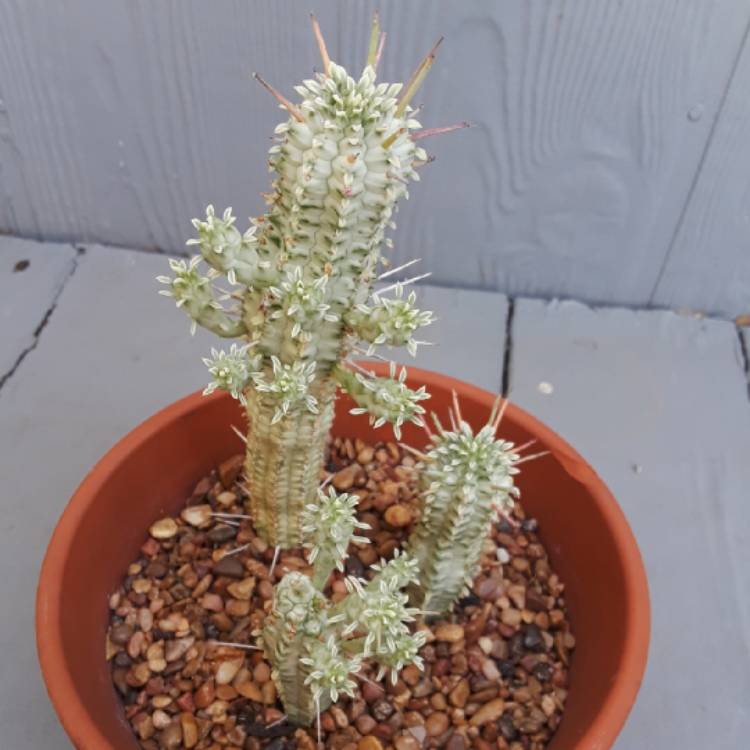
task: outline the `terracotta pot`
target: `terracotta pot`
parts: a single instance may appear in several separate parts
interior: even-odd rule
[[[242,423],[237,403],[225,393],[203,398],[198,392],[167,407],[136,428],[105,455],[79,487],[57,525],[43,563],[37,596],[36,635],[41,667],[52,702],[68,735],[79,750],[136,750],[138,746],[122,713],[104,656],[108,594],[117,587],[128,564],[136,557],[152,521],[178,509],[197,480],[242,447],[228,425]],[[562,439],[524,411],[510,405],[500,432],[520,444],[533,437],[553,454],[525,466],[520,481],[524,506],[539,520],[542,539],[559,574],[565,582],[572,627],[577,640],[570,673],[570,691],[563,719],[549,750],[604,750],[612,745],[633,703],[645,668],[649,636],[649,601],[645,573],[636,543],[620,508],[592,468]],[[484,423],[495,396],[448,377],[411,368],[409,381],[412,386],[425,384],[432,396],[429,406],[439,414],[446,414],[452,389],[458,391],[464,416],[476,426]],[[388,433],[371,430],[365,418],[349,416],[350,401],[341,397],[336,406],[335,434],[375,441]],[[423,432],[409,425],[403,439],[417,448],[425,443]]]

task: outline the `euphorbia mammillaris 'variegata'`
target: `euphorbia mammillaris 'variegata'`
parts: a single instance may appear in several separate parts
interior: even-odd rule
[[[198,324],[223,337],[241,339],[226,351],[213,350],[206,362],[213,380],[206,390],[224,389],[245,403],[250,424],[245,471],[255,529],[268,542],[288,549],[302,542],[302,508],[315,498],[337,387],[346,391],[375,425],[391,423],[398,437],[403,422],[422,422],[424,389],[412,390],[404,383],[404,372],[392,366],[391,377],[377,377],[354,366],[347,358],[358,351],[372,352],[374,346],[405,346],[414,354],[417,330],[431,322],[431,313],[416,309],[414,294],[404,295],[401,283],[375,293],[374,286],[380,277],[381,250],[399,199],[407,196],[407,183],[418,179],[417,168],[429,160],[418,138],[448,129],[422,130],[409,104],[435,58],[433,49],[406,85],[375,82],[382,37],[376,22],[367,63],[358,81],[330,60],[316,24],[324,71],[295,88],[301,100],[294,105],[261,79],[290,117],[276,128],[269,164],[276,175],[266,201],[270,208],[242,234],[229,208],[219,216],[210,205],[204,221],[194,220],[199,237],[190,241],[201,253],[190,261],[171,261],[174,277],[160,277],[177,303]],[[218,289],[215,280],[225,278],[226,289]]]

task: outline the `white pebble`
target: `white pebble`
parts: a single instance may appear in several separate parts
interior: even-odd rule
[[[510,555],[507,550],[503,547],[498,547],[496,551],[497,560],[503,564],[509,563],[510,559]]]

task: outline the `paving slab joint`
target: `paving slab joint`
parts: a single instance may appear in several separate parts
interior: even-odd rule
[[[86,251],[84,247],[76,244],[71,246],[77,251],[73,257],[68,271],[55,291],[49,307],[45,311],[40,322],[34,331],[32,342],[22,350],[9,370],[0,377],[0,393],[6,383],[11,379],[28,355],[37,348],[40,339],[43,332],[50,320],[57,306],[61,296],[68,283],[77,270],[80,258]]]
[[[513,323],[515,308],[515,298],[508,296],[508,302],[505,332],[505,343],[503,357],[501,387],[500,393],[503,397],[507,397],[511,385],[512,369]]]

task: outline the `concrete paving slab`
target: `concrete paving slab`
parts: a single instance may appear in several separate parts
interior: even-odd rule
[[[76,271],[66,285],[38,343],[0,391],[0,458],[4,480],[2,576],[0,580],[0,601],[14,603],[0,623],[0,641],[4,654],[3,673],[14,677],[0,682],[0,722],[4,743],[16,750],[54,750],[71,747],[51,709],[38,673],[33,640],[33,597],[39,566],[51,531],[73,490],[98,458],[127,431],[164,405],[206,384],[206,372],[200,357],[222,341],[202,330],[191,340],[187,318],[168,299],[158,296],[155,276],[166,271],[166,258],[156,254],[92,247],[79,257]],[[424,306],[434,310],[440,319],[429,334],[442,345],[423,349],[414,364],[446,372],[495,390],[501,378],[506,301],[498,295],[424,287]],[[482,329],[469,325],[472,321],[482,321]]]
[[[44,324],[45,318],[75,265],[76,250],[72,245],[43,243],[3,236],[0,239],[0,350],[0,384],[9,377],[21,358],[35,344],[37,332]]]
[[[648,570],[653,612],[652,639],[647,675],[636,706],[616,746],[616,750],[672,747],[735,750],[746,747],[750,729],[747,697],[750,692],[750,547],[750,517],[747,500],[750,472],[746,449],[750,442],[750,406],[739,339],[732,323],[687,318],[670,313],[588,308],[579,304],[517,300],[512,324],[511,399],[549,424],[590,460],[621,504],[636,535]]]

